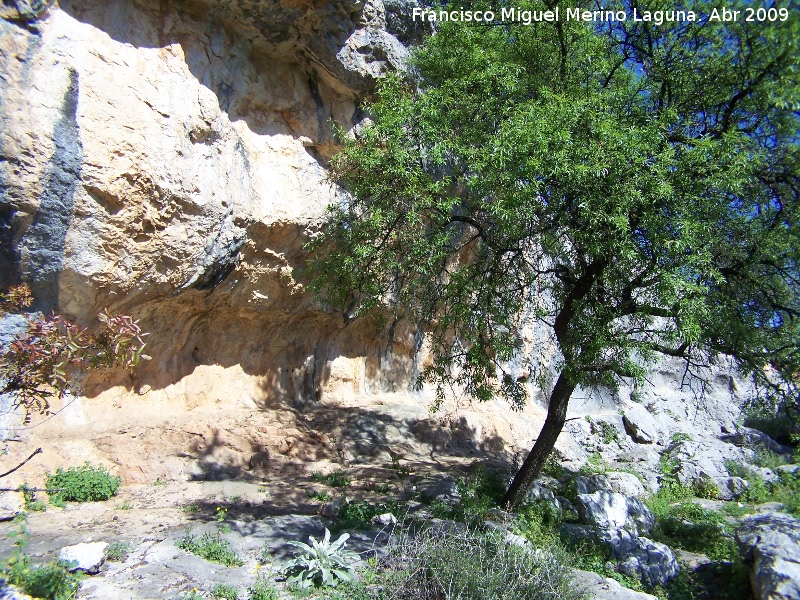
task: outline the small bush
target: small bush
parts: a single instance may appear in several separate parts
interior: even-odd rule
[[[692,492],[699,498],[715,500],[719,498],[720,490],[716,483],[711,478],[703,478],[692,482]]]
[[[220,584],[215,585],[211,592],[213,598],[217,598],[225,600],[238,600],[239,595],[237,587],[229,584],[220,583]]]
[[[78,502],[107,500],[117,494],[121,481],[121,477],[113,476],[102,466],[93,467],[88,462],[79,467],[73,467],[65,471],[60,467],[54,475],[47,473],[46,488],[51,489],[59,489],[59,491],[48,492],[52,504],[54,495],[61,501],[71,501]]]
[[[120,541],[110,543],[106,550],[106,557],[108,561],[117,562],[123,562],[126,560],[131,549],[129,545]]]
[[[277,591],[266,579],[263,574],[259,573],[253,585],[248,588],[249,600],[279,600],[279,595]]]
[[[310,476],[311,481],[324,484],[333,487],[345,487],[349,486],[352,480],[343,470],[340,469],[328,474],[318,473],[312,473]]]
[[[7,567],[5,575],[9,583],[18,586],[28,595],[47,600],[73,600],[77,595],[80,585],[81,575],[70,573],[63,563],[55,562],[41,566],[31,566],[27,557],[23,555],[20,559]]]
[[[319,501],[323,502],[327,502],[331,500],[331,496],[325,491],[319,492],[311,490],[307,490],[306,494],[310,499]]]
[[[736,560],[739,554],[729,525],[724,515],[708,510],[692,502],[684,502],[669,507],[668,511],[657,516],[656,523],[652,533],[652,538],[668,545],[692,552],[705,554],[713,560]]]
[[[241,566],[243,563],[231,546],[230,542],[221,538],[219,534],[204,533],[199,538],[191,535],[184,538],[176,543],[178,548],[185,550],[210,561],[219,563],[228,567],[235,566]]]
[[[671,444],[677,444],[684,441],[691,441],[692,439],[690,435],[684,432],[675,432],[671,437]]]
[[[343,503],[338,511],[337,516],[339,520],[331,529],[334,534],[344,529],[367,529],[371,527],[370,520],[375,516],[387,513],[397,514],[399,510],[399,502],[380,503],[372,504],[364,500],[360,501]]]
[[[571,575],[561,555],[548,551],[528,551],[507,542],[502,536],[488,535],[469,529],[459,531],[430,528],[413,538],[407,537],[391,548],[386,560],[388,567],[394,571],[391,581],[392,598],[399,600],[436,600],[440,599],[479,600],[521,599],[530,600],[570,600],[582,597],[571,585]]]

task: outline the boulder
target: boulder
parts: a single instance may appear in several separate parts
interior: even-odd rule
[[[623,416],[623,421],[627,432],[636,442],[644,444],[652,444],[658,442],[658,428],[655,420],[650,413],[643,405],[636,403],[632,403],[627,407]]]
[[[800,520],[787,514],[772,512],[745,518],[735,533],[735,539],[746,561],[752,565],[751,582],[754,595],[758,600],[800,600]]]
[[[758,430],[747,427],[740,427],[733,433],[721,436],[721,440],[740,446],[752,449],[762,449],[779,454],[791,454],[792,449],[779,443],[766,434]]]
[[[653,514],[641,500],[605,490],[599,490],[591,494],[578,494],[578,512],[583,522],[601,529],[624,529],[635,535],[650,533],[655,521]]]
[[[578,590],[584,593],[589,600],[657,600],[655,596],[626,588],[614,579],[602,577],[596,573],[588,571],[576,570],[573,577],[574,584]]]
[[[640,498],[647,494],[643,485],[636,476],[630,473],[622,472],[606,472],[608,473],[574,477],[573,481],[578,494],[589,494],[601,490],[610,491],[627,496]]]
[[[383,527],[387,527],[394,526],[397,522],[397,518],[391,513],[386,513],[374,516],[370,521],[374,524]]]
[[[637,537],[624,529],[602,531],[600,535],[601,541],[611,548],[612,556],[618,560],[617,569],[621,573],[647,581],[651,585],[664,585],[679,572],[679,564],[670,548],[663,544],[644,537]]]
[[[688,487],[698,484],[706,484],[710,479],[719,489],[719,498],[723,500],[730,500],[735,497],[729,486],[731,476],[725,463],[729,461],[741,464],[745,464],[750,461],[753,455],[753,451],[740,448],[732,444],[717,440],[705,440],[703,441],[683,441],[674,446],[669,453],[669,457],[677,463],[678,468],[675,474],[680,482]]]
[[[24,502],[21,492],[9,491],[0,492],[0,521],[7,521],[12,520],[24,509]]]
[[[35,600],[30,596],[25,594],[17,587],[7,583],[5,579],[0,578],[0,600]]]
[[[108,543],[104,542],[95,542],[91,543],[83,543],[63,548],[59,553],[58,559],[69,564],[68,570],[71,572],[82,571],[86,573],[93,574],[98,573],[105,560],[105,553]]]
[[[461,499],[456,480],[452,477],[448,475],[443,477],[423,482],[417,485],[417,490],[422,500],[427,502],[431,502],[437,500],[449,505],[454,505],[460,503]]]

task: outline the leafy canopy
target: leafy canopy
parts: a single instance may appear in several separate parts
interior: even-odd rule
[[[384,313],[419,325],[427,333],[433,359],[421,377],[443,391],[453,383],[478,400],[501,395],[518,405],[525,402],[528,378],[538,374],[517,368],[524,325],[536,321],[550,326],[558,347],[557,369],[569,395],[576,385],[614,384],[619,377],[642,376],[644,365],[659,353],[682,357],[693,370],[721,352],[735,356],[738,366],[792,398],[798,369],[798,250],[796,220],[800,192],[798,11],[791,11],[785,23],[678,22],[659,25],[630,21],[593,24],[570,22],[485,26],[444,23],[413,56],[414,85],[399,75],[381,80],[376,100],[366,108],[372,120],[354,137],[344,136],[344,151],[333,160],[334,176],[351,194],[346,202],[330,209],[330,225],[311,243],[316,290],[329,302],[345,307],[347,317]],[[708,15],[713,2],[694,0],[679,6]],[[638,9],[674,9],[668,1],[637,2]],[[543,11],[559,2],[520,2],[521,7]],[[766,377],[765,366],[784,378]],[[606,9],[632,5],[605,2]]]

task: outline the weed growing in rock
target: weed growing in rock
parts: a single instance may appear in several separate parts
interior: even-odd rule
[[[159,476],[154,480],[154,481],[152,485],[155,487],[159,487],[164,486],[168,483],[167,482]]]
[[[240,566],[244,563],[235,552],[229,542],[218,534],[205,533],[199,537],[190,535],[178,541],[176,544],[178,548],[185,550],[210,561],[219,563],[228,567],[235,566]]]
[[[200,510],[198,505],[196,504],[185,504],[187,505],[181,505],[180,510],[185,513],[195,513],[199,511]]]
[[[222,523],[226,520],[228,512],[225,508],[221,507],[217,507],[216,512],[216,520],[218,523]]]
[[[352,480],[343,470],[340,469],[328,474],[318,473],[312,473],[310,476],[311,481],[324,484],[333,487],[345,487],[349,486]]]
[[[302,588],[307,588],[313,585],[336,587],[340,581],[354,581],[353,563],[357,560],[357,556],[343,549],[350,536],[346,533],[341,535],[336,541],[331,542],[331,533],[326,527],[323,541],[317,541],[314,537],[309,537],[310,544],[292,541],[288,543],[298,548],[303,552],[285,564],[284,570],[288,574],[287,583]]]
[[[238,600],[239,596],[238,587],[229,584],[221,583],[214,586],[211,592],[212,598],[226,600]]]
[[[594,452],[587,457],[587,461],[580,469],[580,473],[584,475],[599,474],[605,474],[608,470],[608,466],[602,458],[601,454],[598,452]]]
[[[315,500],[322,502],[327,502],[331,500],[331,496],[325,491],[320,492],[309,490],[306,493],[310,499]]]
[[[248,588],[249,600],[279,600],[279,595],[276,589],[268,582],[263,574],[259,572],[253,584]]]
[[[48,492],[52,501],[53,496],[58,496],[60,500],[80,502],[91,501],[104,501],[117,494],[122,478],[110,474],[104,467],[100,466],[95,467],[87,463],[79,467],[73,467],[65,471],[60,467],[54,475],[47,473],[46,488],[60,490],[55,492]]]
[[[730,526],[724,516],[716,511],[708,510],[692,502],[683,502],[676,505],[670,505],[666,511],[659,508],[659,513],[651,504],[651,509],[656,517],[656,524],[651,536],[655,539],[672,547],[703,554],[714,560],[736,560],[739,555]]]
[[[14,550],[1,574],[11,584],[20,587],[27,595],[48,600],[73,600],[76,596],[77,592],[80,587],[81,575],[70,573],[62,562],[53,562],[47,565],[37,566],[32,565],[29,558],[24,552],[30,538],[27,528],[27,516],[24,512],[14,520],[19,524],[18,530],[11,533],[9,537],[14,538]]]
[[[400,505],[398,501],[372,504],[364,500],[360,501],[343,503],[339,509],[337,515],[339,521],[333,525],[332,530],[335,534],[344,529],[366,529],[370,527],[370,520],[374,517],[381,514],[390,513],[395,514],[399,511]]]
[[[114,507],[115,510],[131,510],[133,507],[132,503],[128,500],[127,500]]]
[[[46,509],[44,502],[36,499],[36,493],[31,489],[27,483],[25,483],[18,489],[23,493],[24,507],[25,511],[38,512],[45,511]]]
[[[690,441],[692,440],[691,436],[687,433],[683,432],[676,432],[671,436],[670,440],[672,444],[677,444],[684,441]]]
[[[694,494],[699,498],[715,500],[719,498],[720,494],[720,490],[716,483],[711,478],[704,478],[694,481],[691,488]]]
[[[182,593],[178,598],[178,600],[204,600],[203,596],[196,588],[190,591]]]
[[[131,550],[130,545],[124,542],[118,541],[110,543],[106,550],[106,557],[108,561],[117,562],[124,562],[127,558]]]

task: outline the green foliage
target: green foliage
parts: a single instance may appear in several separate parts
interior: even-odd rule
[[[579,598],[580,594],[572,588],[570,573],[561,554],[549,550],[537,553],[529,552],[506,541],[502,535],[484,534],[471,529],[459,530],[428,529],[412,537],[404,537],[390,549],[389,556],[384,561],[392,574],[385,587],[391,590],[391,598],[398,600],[433,600],[441,598],[448,600],[571,600]]]
[[[551,328],[562,360],[549,405],[563,413],[576,386],[615,385],[622,376],[642,381],[648,367],[661,353],[685,359],[691,374],[723,352],[784,406],[796,406],[800,367],[800,285],[796,274],[800,251],[794,219],[800,204],[800,155],[796,103],[800,90],[796,74],[800,13],[792,10],[782,23],[667,22],[657,27],[632,19],[605,25],[566,21],[519,27],[480,27],[444,22],[412,58],[417,86],[396,75],[380,80],[376,101],[365,107],[371,122],[355,136],[342,136],[343,152],[331,161],[334,176],[352,195],[330,208],[327,228],[309,244],[311,287],[323,301],[346,311],[346,318],[372,316],[379,325],[405,320],[425,332],[431,358],[416,384],[432,384],[440,402],[451,388],[481,401],[501,396],[517,407],[525,403],[530,381],[543,382],[548,369],[535,363],[524,374],[516,371],[524,328],[533,320]],[[530,465],[543,463],[562,424],[552,418]],[[696,0],[692,8],[704,14],[714,5],[714,0]],[[603,7],[631,9],[634,0],[612,0]],[[546,10],[544,0],[526,0],[522,8]],[[669,7],[667,0],[653,0],[647,7]],[[519,489],[509,501],[517,505],[525,490]]]
[[[307,490],[306,494],[310,499],[319,501],[323,502],[327,502],[331,500],[331,496],[325,491],[319,492],[312,490]]]
[[[222,523],[226,520],[228,512],[225,508],[221,507],[217,507],[216,512],[216,520],[218,523]]]
[[[10,583],[19,587],[26,593],[36,598],[42,598],[46,600],[73,600],[76,596],[80,586],[81,574],[70,574],[64,564],[59,562],[53,562],[47,565],[36,566],[31,564],[30,559],[24,552],[30,538],[27,528],[27,517],[26,513],[21,513],[15,520],[19,525],[18,529],[10,533],[9,537],[13,539],[14,549],[2,573],[3,577]]]
[[[395,514],[399,512],[400,505],[397,501],[386,503],[377,503],[373,504],[363,500],[359,501],[349,501],[342,504],[337,512],[338,522],[332,527],[334,534],[344,529],[365,529],[370,528],[370,520],[375,516],[386,513],[390,513]]]
[[[342,534],[337,540],[332,542],[330,532],[326,527],[323,541],[318,541],[309,535],[310,545],[300,542],[288,542],[303,552],[285,564],[284,569],[288,576],[287,583],[296,585],[301,588],[307,588],[313,585],[336,587],[340,581],[352,581],[354,577],[354,562],[358,559],[355,555],[344,550],[345,543],[350,536],[346,533]]]
[[[46,485],[47,489],[59,489],[59,491],[48,492],[52,504],[55,496],[61,501],[83,502],[88,501],[104,501],[117,494],[122,479],[117,476],[113,476],[102,466],[94,467],[87,462],[79,467],[72,467],[66,470],[59,467],[54,475],[47,473]]]
[[[539,501],[533,503],[529,503],[523,506],[513,524],[515,530],[538,548],[550,548],[557,547],[560,542],[558,530],[564,519],[563,511],[548,501]]]
[[[131,550],[130,545],[124,542],[118,541],[110,543],[106,550],[106,557],[108,561],[117,562],[124,562],[127,558]]]
[[[238,600],[239,596],[238,587],[228,584],[221,583],[213,586],[211,593],[213,598],[219,598],[225,600]]]
[[[310,476],[311,481],[322,483],[331,487],[348,487],[353,479],[340,469],[328,474],[318,473],[312,473]]]
[[[29,487],[27,483],[25,483],[19,488],[23,494],[24,508],[26,511],[37,512],[41,512],[47,510],[44,502],[36,499],[36,493]]]
[[[717,484],[710,478],[702,478],[692,482],[692,493],[699,498],[710,499],[715,500],[719,498],[720,490]]]
[[[764,449],[757,449],[754,461],[755,465],[773,470],[790,462],[786,455],[780,454]]]
[[[178,548],[185,550],[210,561],[219,563],[229,567],[236,566],[240,566],[244,563],[237,555],[229,542],[221,537],[219,533],[204,533],[199,537],[191,535],[185,537],[176,543]]]
[[[190,591],[182,593],[178,598],[178,600],[204,600],[203,596],[196,588]]]
[[[683,502],[676,505],[671,505],[664,511],[659,506],[659,512],[656,516],[656,523],[652,535],[653,539],[660,541],[672,547],[705,554],[714,560],[733,560],[738,558],[739,554],[732,534],[732,530],[725,517],[716,511],[708,510],[692,502]]]
[[[605,474],[608,470],[608,466],[603,459],[602,456],[599,452],[595,452],[588,455],[587,461],[580,469],[580,473],[584,475],[599,474]]]
[[[671,437],[671,444],[677,444],[684,441],[690,441],[692,440],[691,436],[687,433],[683,432],[675,432]]]
[[[263,574],[259,572],[253,584],[248,588],[249,600],[279,600],[279,595],[276,589],[268,582]]]

